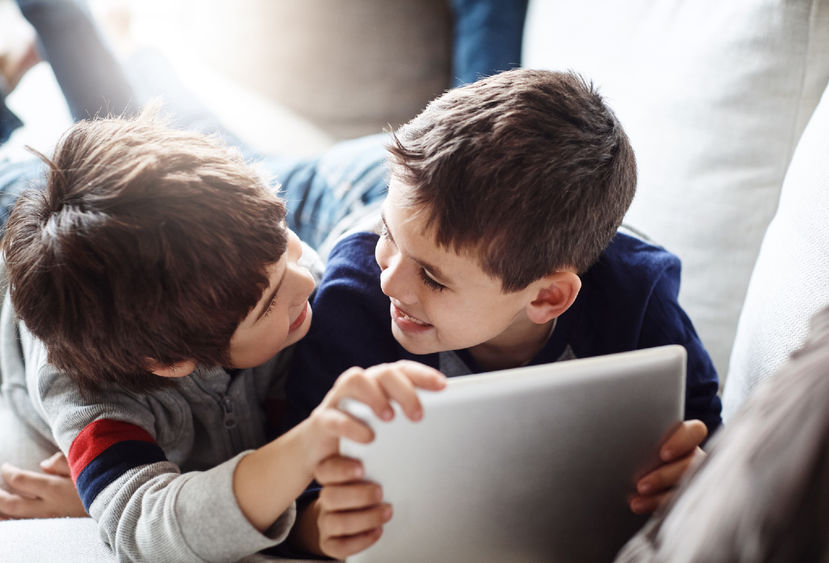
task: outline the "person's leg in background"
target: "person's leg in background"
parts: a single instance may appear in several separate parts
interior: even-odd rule
[[[25,72],[39,58],[49,62],[63,93],[71,114],[77,120],[111,113],[127,115],[135,113],[138,108],[128,81],[120,65],[106,44],[102,34],[95,24],[83,0],[17,0],[19,10],[36,32],[38,57],[33,61],[30,56],[10,73],[14,81],[6,87],[11,89]],[[0,168],[0,233],[18,195],[41,177],[45,169],[44,164],[34,157],[29,161],[2,162]],[[5,105],[5,97],[0,94],[0,143],[5,142],[14,130],[21,125],[20,121]],[[23,44],[22,49],[30,49],[31,45]],[[23,36],[23,42],[30,41]]]
[[[131,88],[120,65],[106,43],[84,0],[16,0],[22,14],[36,30],[41,57],[49,62],[74,119],[79,120],[105,114],[132,114],[138,107]]]
[[[23,125],[21,121],[5,104],[6,96],[13,91],[24,74],[41,59],[35,45],[35,38],[34,33],[30,26],[26,24],[17,12],[17,8],[9,2],[1,2],[0,7],[0,145],[6,142],[14,131]]]
[[[20,120],[5,104],[5,97],[8,91],[4,84],[0,83],[0,144],[6,142],[15,130],[22,126],[22,122]]]
[[[40,57],[49,63],[60,87],[73,118],[78,120],[107,115],[135,115],[148,100],[158,97],[164,103],[166,113],[177,125],[207,132],[219,132],[225,136],[220,123],[195,95],[183,86],[164,57],[149,48],[127,54],[124,65],[118,60],[84,0],[16,0],[20,11],[36,32]],[[240,140],[228,134],[228,144],[242,144]]]
[[[456,87],[496,73],[520,66],[523,29],[528,0],[451,0],[453,16],[453,47],[452,76]]]
[[[0,54],[0,145],[6,142],[14,131],[23,125],[21,121],[7,106],[5,102],[6,97],[14,88],[21,77],[37,60],[37,54],[27,67],[27,61],[22,59],[20,54],[6,50]],[[25,46],[20,49],[29,50]]]
[[[20,194],[34,184],[37,180],[42,179],[45,171],[44,163],[34,157],[30,160],[16,161],[0,161],[0,237],[5,229],[6,222],[17,198]]]
[[[287,220],[291,229],[325,258],[335,238],[366,215],[379,209],[379,203],[384,199],[387,187],[386,145],[389,139],[388,134],[377,134],[340,142],[316,157],[298,160],[291,158],[267,157],[262,160],[262,165],[272,177],[280,183],[279,193],[286,201],[288,211]]]
[[[383,197],[385,186],[384,139],[380,136],[345,142],[316,158],[301,159],[259,154],[221,124],[217,118],[179,78],[174,68],[164,56],[152,49],[140,49],[126,57],[123,66],[116,59],[82,0],[18,0],[22,12],[38,33],[44,59],[50,63],[70,106],[73,117],[79,119],[105,113],[131,114],[152,98],[161,101],[164,116],[175,126],[217,135],[226,143],[240,149],[247,160],[260,162],[264,168],[281,187],[280,193],[288,202],[288,225],[307,243],[316,249],[336,225],[346,217]],[[16,197],[39,172],[39,164],[16,164],[0,172],[0,188],[3,223]]]

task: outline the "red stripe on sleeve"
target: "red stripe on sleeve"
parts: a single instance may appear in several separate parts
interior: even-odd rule
[[[70,447],[68,454],[68,459],[72,480],[76,481],[78,476],[89,463],[113,444],[129,440],[141,441],[155,443],[155,441],[147,431],[133,424],[117,420],[99,419],[86,426],[77,436]]]

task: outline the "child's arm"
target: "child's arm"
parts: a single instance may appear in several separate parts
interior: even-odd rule
[[[44,473],[24,470],[5,463],[0,469],[0,475],[10,490],[9,492],[0,489],[0,520],[8,518],[42,518],[65,517],[82,517],[87,515],[71,477],[67,460],[61,451],[40,463]]]
[[[242,511],[254,527],[262,531],[269,527],[305,488],[311,480],[318,465],[325,459],[338,453],[339,438],[346,437],[359,443],[369,443],[374,437],[368,426],[336,408],[343,397],[356,399],[368,405],[382,420],[390,420],[394,415],[390,400],[398,402],[409,419],[418,421],[422,416],[422,409],[414,388],[438,390],[445,386],[445,377],[434,369],[414,362],[401,361],[393,364],[385,364],[366,369],[352,368],[340,376],[331,390],[307,419],[276,440],[244,457],[239,463],[234,474],[233,485],[237,501]]]
[[[235,560],[283,541],[294,522],[293,499],[300,494],[311,480],[314,464],[309,462],[334,449],[338,439],[323,440],[311,451],[304,449],[318,432],[300,431],[292,437],[307,436],[295,442],[287,438],[277,446],[269,443],[258,451],[245,451],[215,465],[207,465],[205,469],[183,472],[179,466],[169,460],[155,439],[156,423],[169,434],[177,432],[176,425],[185,426],[195,421],[188,409],[175,407],[159,414],[173,420],[158,420],[159,412],[141,397],[122,392],[82,395],[68,378],[45,365],[39,377],[40,402],[59,444],[67,451],[72,473],[85,507],[97,522],[102,537],[121,560],[189,559]],[[356,398],[371,402],[360,382],[366,377],[345,378],[328,397],[327,405],[336,404],[343,389],[355,389]],[[296,458],[279,460],[290,465],[286,473],[280,474],[284,465],[271,467],[265,472],[260,462],[277,451],[292,457],[293,452],[302,451]],[[228,448],[224,455],[215,448],[205,453],[213,459],[220,455],[231,456],[243,448]],[[198,448],[191,453],[174,452],[186,461],[200,454]],[[314,418],[319,422],[334,410],[329,408]],[[431,376],[442,386],[443,376],[435,371]],[[180,443],[182,448],[201,447],[199,443]],[[230,437],[233,429],[218,428]],[[249,470],[259,477],[248,480]],[[304,482],[293,472],[297,466]],[[338,432],[340,422],[334,420],[333,426]],[[233,445],[221,437],[219,444]],[[247,466],[236,472],[243,461]],[[310,422],[305,428],[317,428]]]
[[[695,330],[691,321],[678,302],[679,280],[679,261],[674,258],[670,267],[665,270],[653,287],[640,332],[637,348],[647,348],[671,344],[680,344],[686,349],[687,357],[685,404],[685,420],[699,419],[706,425],[709,434],[713,434],[721,424],[721,402],[718,394],[719,382],[717,372],[709,355]]]
[[[701,420],[689,420],[681,423],[676,430],[672,432],[662,445],[659,453],[661,465],[638,480],[636,484],[636,492],[629,498],[629,506],[634,513],[643,514],[652,512],[669,500],[682,477],[696,460],[705,454],[699,446],[707,436],[707,427]]]

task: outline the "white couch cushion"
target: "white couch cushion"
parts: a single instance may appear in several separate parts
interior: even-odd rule
[[[3,563],[25,563],[58,561],[62,563],[91,563],[114,562],[118,559],[103,541],[94,520],[90,518],[58,518],[52,519],[17,520],[0,521],[0,543]],[[311,559],[294,559],[255,553],[242,559],[239,563],[262,563],[267,562],[290,563],[311,563],[323,560]]]
[[[725,418],[732,416],[758,383],[773,374],[804,341],[812,315],[829,303],[829,157],[829,90],[824,95],[798,145],[783,186],[778,210],[767,231],[750,282],[745,303],[740,318],[723,397]]]
[[[522,58],[524,66],[557,69],[573,69],[592,79],[617,113],[630,136],[638,158],[640,178],[638,193],[625,221],[681,256],[684,268],[680,300],[693,321],[723,378],[744,296],[765,229],[774,214],[782,182],[797,141],[825,87],[829,73],[829,0],[666,0],[654,3],[650,0],[562,2],[531,0],[526,23]]]
[[[7,563],[24,563],[54,561],[65,563],[114,562],[116,557],[103,542],[98,531],[96,523],[90,518],[59,518],[51,519],[17,520],[0,522],[0,543],[3,547],[3,561]]]

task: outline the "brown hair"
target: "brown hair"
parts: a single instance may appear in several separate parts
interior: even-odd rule
[[[457,251],[477,250],[483,270],[501,279],[504,291],[516,291],[559,269],[569,267],[581,272],[594,263],[613,237],[633,199],[636,182],[636,167],[633,151],[619,121],[590,83],[573,73],[518,69],[491,76],[469,85],[446,92],[397,132],[390,147],[392,172],[407,185],[409,202],[427,213],[427,228],[434,228],[437,244]]]
[[[84,390],[109,381],[137,392],[157,387],[168,381],[148,372],[148,358],[165,365],[190,359],[205,365],[228,365],[229,342],[239,323],[255,305],[268,285],[266,266],[279,260],[286,249],[285,206],[238,154],[201,135],[170,129],[150,110],[134,120],[106,119],[77,123],[62,137],[51,160],[42,157],[49,166],[44,190],[30,190],[21,195],[10,216],[2,244],[13,305],[28,329],[46,345],[50,362],[68,373]]]

